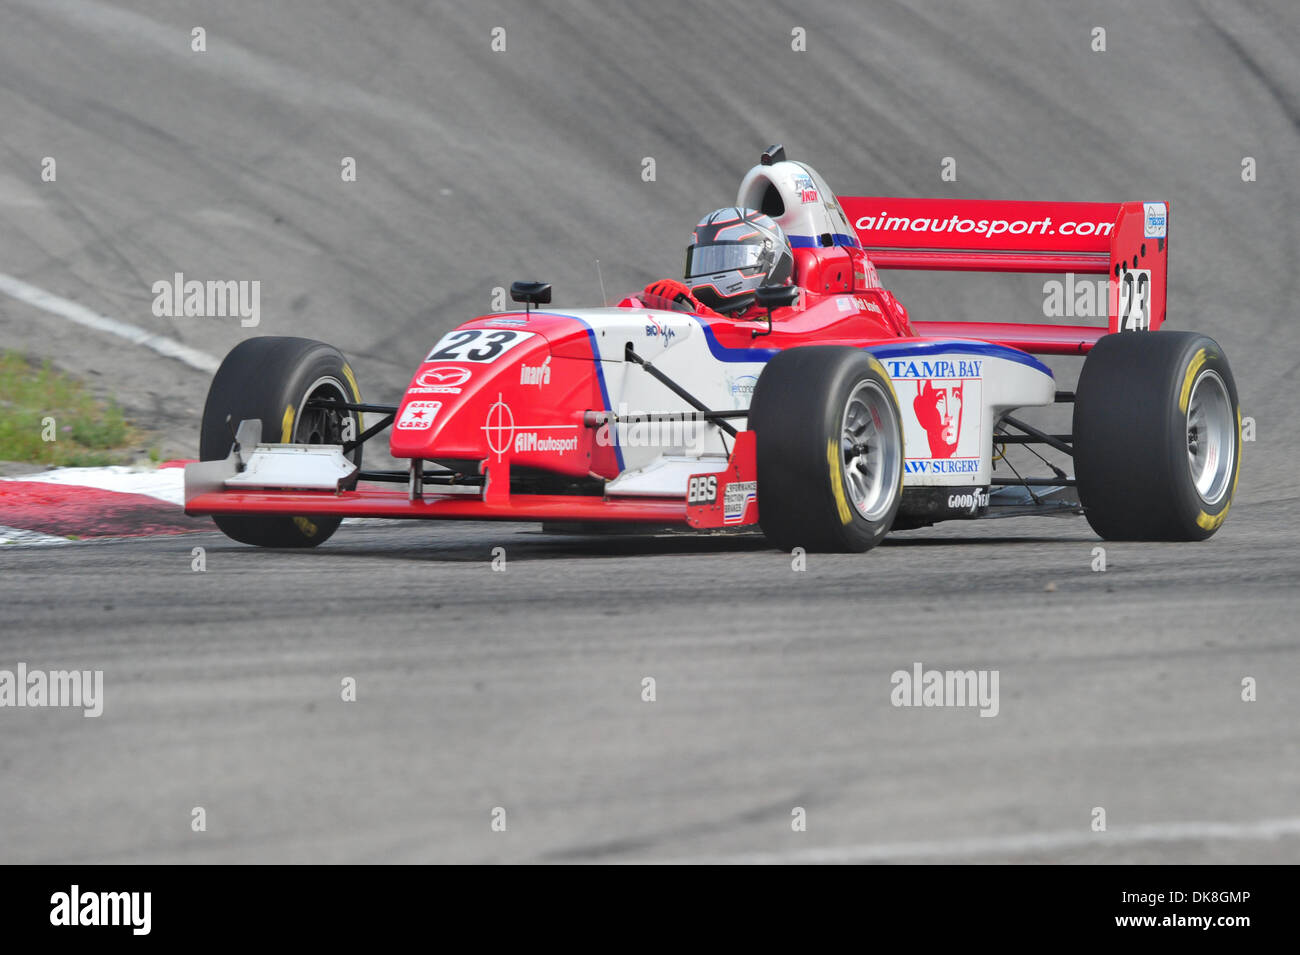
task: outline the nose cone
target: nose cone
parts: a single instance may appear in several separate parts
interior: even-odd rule
[[[498,395],[515,394],[521,379],[548,374],[551,358],[547,341],[542,336],[517,330],[475,329],[461,328],[445,337],[429,354],[414,375],[399,406],[390,435],[390,451],[397,458],[483,458],[489,450],[484,424],[487,406],[496,401]],[[545,371],[524,371],[540,368]]]
[[[535,328],[493,326],[491,318],[470,323],[444,336],[417,370],[401,402],[389,438],[393,457],[445,461],[492,462],[509,457],[513,466],[523,466],[576,476],[588,476],[613,451],[604,454],[595,443],[596,430],[584,426],[584,411],[605,409],[595,360],[591,357],[556,356],[536,317]]]

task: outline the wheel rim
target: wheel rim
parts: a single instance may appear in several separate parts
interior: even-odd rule
[[[1196,380],[1192,389],[1186,416],[1188,462],[1191,478],[1199,496],[1208,505],[1217,504],[1227,494],[1235,463],[1235,419],[1225,383],[1215,371],[1205,371]]]
[[[841,436],[844,476],[849,498],[858,514],[867,521],[875,521],[884,516],[892,505],[901,466],[897,419],[893,403],[879,383],[866,379],[858,383],[848,398],[842,420]]]
[[[351,401],[342,382],[330,376],[325,376],[312,383],[305,392],[298,406],[291,442],[301,444],[344,444],[344,422],[349,416],[348,412],[336,410],[308,408],[308,403],[315,399],[321,399],[345,402]]]

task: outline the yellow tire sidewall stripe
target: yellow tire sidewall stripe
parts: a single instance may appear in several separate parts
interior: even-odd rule
[[[1206,349],[1200,348],[1188,366],[1180,391],[1179,406],[1181,412],[1186,413],[1188,409],[1188,405],[1193,384],[1197,375],[1206,362],[1208,357]]]
[[[847,525],[852,521],[852,515],[844,491],[839,450],[835,439],[830,439],[827,443],[827,461],[830,474],[831,489],[836,504],[837,512],[842,524]]]

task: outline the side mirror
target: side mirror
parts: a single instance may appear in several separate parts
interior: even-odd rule
[[[771,312],[777,308],[793,306],[799,299],[799,288],[794,285],[769,285],[760,287],[756,293],[757,304]]]
[[[511,283],[510,290],[511,299],[516,302],[532,305],[547,304],[551,302],[552,288],[551,283],[515,281]]]
[[[768,285],[759,287],[756,292],[756,300],[758,305],[767,310],[767,327],[765,331],[753,330],[750,338],[771,334],[773,317],[772,313],[776,308],[793,306],[798,300],[800,291],[796,285]]]

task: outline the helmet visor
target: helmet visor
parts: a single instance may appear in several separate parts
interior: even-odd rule
[[[761,265],[764,252],[764,247],[753,243],[723,242],[706,245],[692,245],[687,248],[685,274],[686,278],[714,274],[727,271],[754,268]]]

